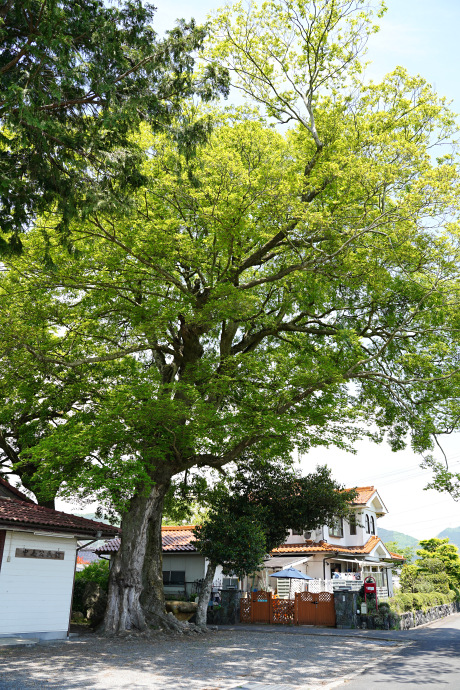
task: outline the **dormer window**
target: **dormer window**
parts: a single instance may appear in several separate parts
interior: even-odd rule
[[[343,522],[342,518],[339,518],[334,521],[333,525],[332,525],[329,530],[330,537],[341,538],[343,537]]]
[[[367,513],[365,517],[366,531],[369,535],[370,533],[370,521],[369,516]]]
[[[375,521],[373,516],[370,517],[370,522],[371,534],[375,535]]]

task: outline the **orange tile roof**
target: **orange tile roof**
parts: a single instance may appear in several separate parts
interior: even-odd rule
[[[376,491],[375,486],[368,486],[364,487],[355,487],[355,490],[359,493],[353,502],[353,504],[358,505],[365,505]]]
[[[392,557],[399,560],[405,560],[404,556],[397,554],[398,553],[389,552]]]
[[[371,536],[364,546],[351,547],[347,547],[323,541],[318,542],[308,541],[298,544],[285,544],[273,550],[272,553],[278,554],[291,553],[310,553],[333,552],[356,554],[369,554],[381,540],[378,536]]]

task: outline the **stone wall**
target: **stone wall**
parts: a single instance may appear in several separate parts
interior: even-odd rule
[[[448,616],[460,611],[460,602],[454,602],[449,604],[445,604],[429,608],[425,611],[421,610],[407,612],[400,614],[388,613],[363,616],[359,616],[361,628],[376,629],[396,629],[407,630]]]
[[[336,628],[354,629],[359,628],[359,616],[357,612],[359,608],[358,601],[358,592],[354,591],[334,591],[334,603],[336,615]]]
[[[220,593],[220,605],[215,607],[208,607],[207,616],[207,623],[217,625],[230,624],[232,625],[239,622],[240,606],[240,600],[241,592],[234,590],[222,590]]]

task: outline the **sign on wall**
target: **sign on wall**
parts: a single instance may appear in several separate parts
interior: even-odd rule
[[[64,555],[65,555],[63,551],[55,550],[29,549],[31,548],[17,548],[15,554],[16,558],[26,558],[43,559],[60,560],[64,560]]]

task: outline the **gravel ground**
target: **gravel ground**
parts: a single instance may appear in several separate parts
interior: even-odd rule
[[[393,641],[385,641],[296,634],[257,633],[244,630],[219,630],[206,635],[175,637],[161,637],[151,640],[132,638],[121,640],[106,639],[92,634],[67,642],[42,644],[35,647],[0,648],[0,689],[5,690],[27,690],[31,688],[113,690],[228,690],[232,688],[255,688],[260,683],[273,685],[274,690],[278,684],[284,689],[326,684],[358,669],[396,650],[399,645]]]

